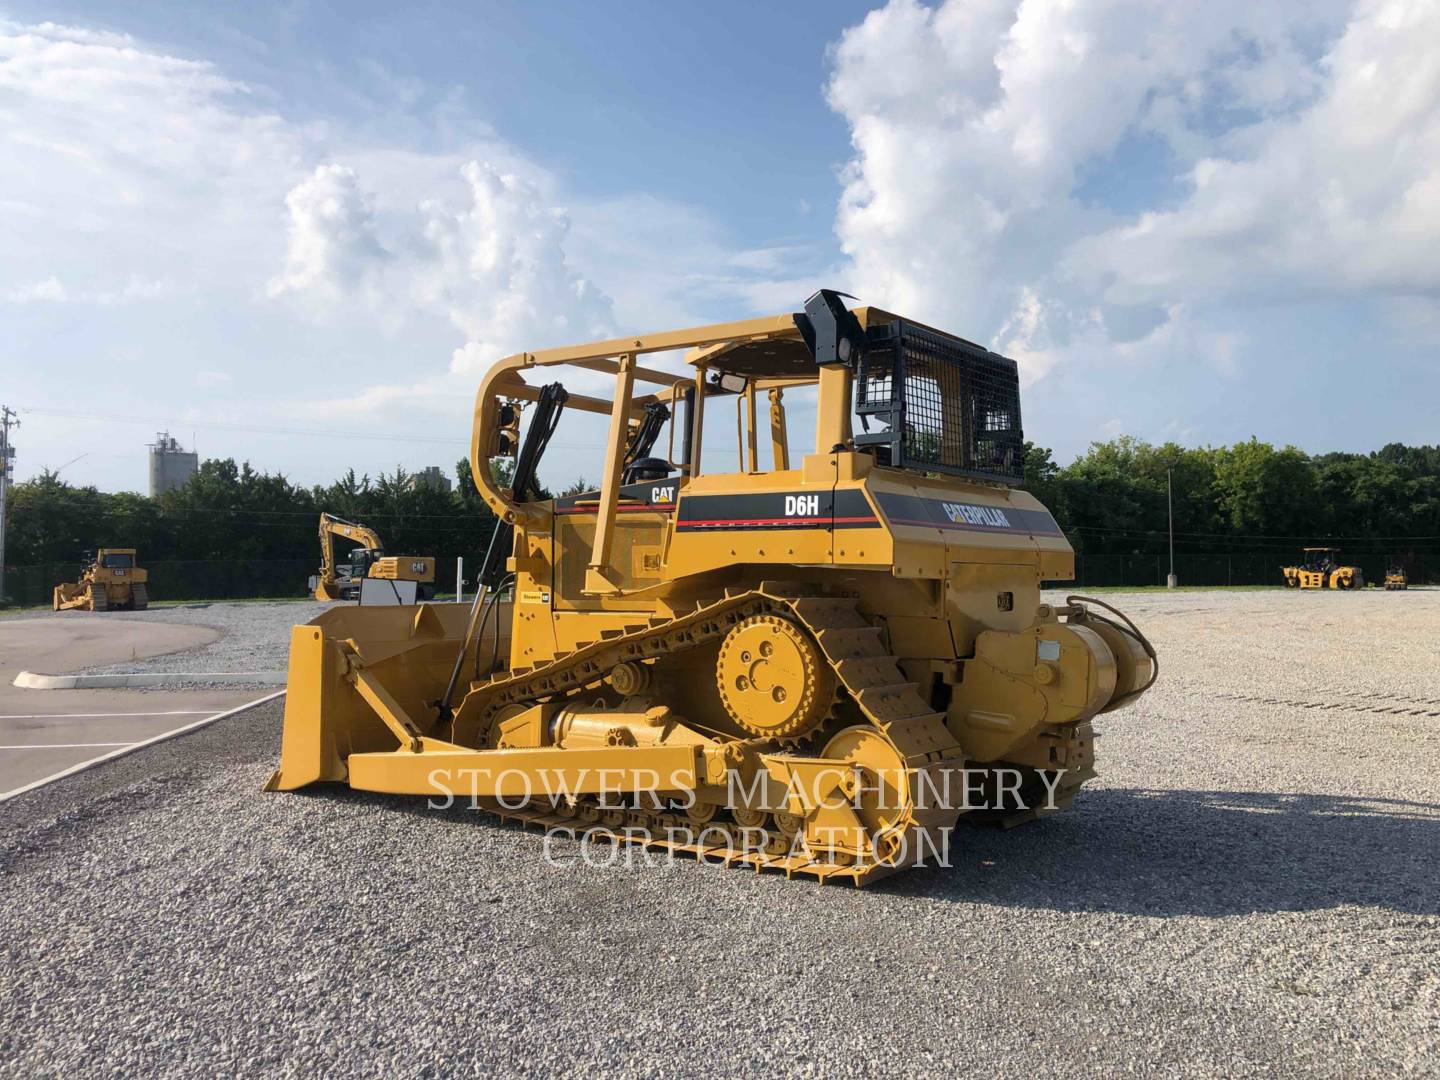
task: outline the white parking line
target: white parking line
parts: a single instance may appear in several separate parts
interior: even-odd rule
[[[134,744],[128,742],[98,742],[94,743],[48,744],[12,744],[0,745],[0,750],[58,749],[68,749],[129,746]]]
[[[221,719],[238,714],[256,706],[275,700],[285,695],[286,690],[280,690],[234,708],[213,714],[138,742],[119,746],[107,752],[7,792],[0,793],[0,803],[63,778],[126,755],[135,751],[201,728]]]
[[[36,714],[16,714],[0,715],[0,720],[37,719],[100,718],[114,717],[118,718],[160,716],[205,715],[209,710],[169,710],[171,711],[136,712],[86,713],[70,714],[58,713]]]

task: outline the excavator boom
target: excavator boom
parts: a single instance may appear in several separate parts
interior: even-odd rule
[[[377,532],[367,526],[322,512],[319,522],[319,535],[321,550],[321,568],[311,583],[316,600],[331,601],[351,598],[358,589],[358,581],[353,569],[348,576],[342,574],[335,558],[334,543],[336,536],[352,541],[365,553],[364,568],[359,576],[391,580],[413,580],[421,583],[421,590],[434,581],[434,559],[430,557],[385,556],[383,543]]]

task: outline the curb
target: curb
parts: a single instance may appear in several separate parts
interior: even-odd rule
[[[22,671],[13,679],[13,685],[19,688],[38,690],[105,688],[169,687],[190,684],[284,686],[288,677],[285,672],[197,673],[128,673],[83,675],[53,675]]]
[[[121,747],[95,758],[82,762],[56,773],[7,792],[0,793],[0,804],[28,792],[41,788],[61,779],[80,773],[135,752],[198,730],[225,718],[231,717],[284,696],[286,691],[280,690],[239,706],[193,722],[133,744]]]

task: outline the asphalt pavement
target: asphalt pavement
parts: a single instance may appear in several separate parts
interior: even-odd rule
[[[67,612],[0,619],[0,797],[79,764],[257,698],[256,690],[145,690],[111,689],[33,690],[14,687],[14,677],[23,670],[46,674],[64,674],[101,664],[127,664],[209,645],[222,637],[220,630],[200,625],[173,625],[155,620],[116,618],[112,613]]]

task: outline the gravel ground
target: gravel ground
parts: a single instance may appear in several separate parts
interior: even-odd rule
[[[1433,1076],[1440,1068],[1440,766],[1432,747],[1440,721],[1440,592],[1307,595],[1273,592],[1106,595],[1138,619],[1162,651],[1162,680],[1140,705],[1101,719],[1100,778],[1069,812],[1012,832],[961,829],[953,868],[917,870],[862,891],[694,864],[598,866],[612,850],[557,843],[547,864],[541,837],[477,813],[340,789],[262,796],[278,743],[278,702],[0,806],[0,1073],[17,1077],[66,1071],[407,1076],[510,1073],[803,1074],[1163,1075]]]
[[[101,616],[78,615],[72,612],[27,613],[32,618],[104,617],[107,621],[144,621],[205,626],[219,631],[222,637],[207,646],[153,657],[85,668],[87,674],[150,672],[269,672],[286,670],[291,625],[309,621],[331,605],[312,601],[217,603],[155,607],[142,612],[111,612]],[[195,687],[207,684],[177,677],[175,686]]]

